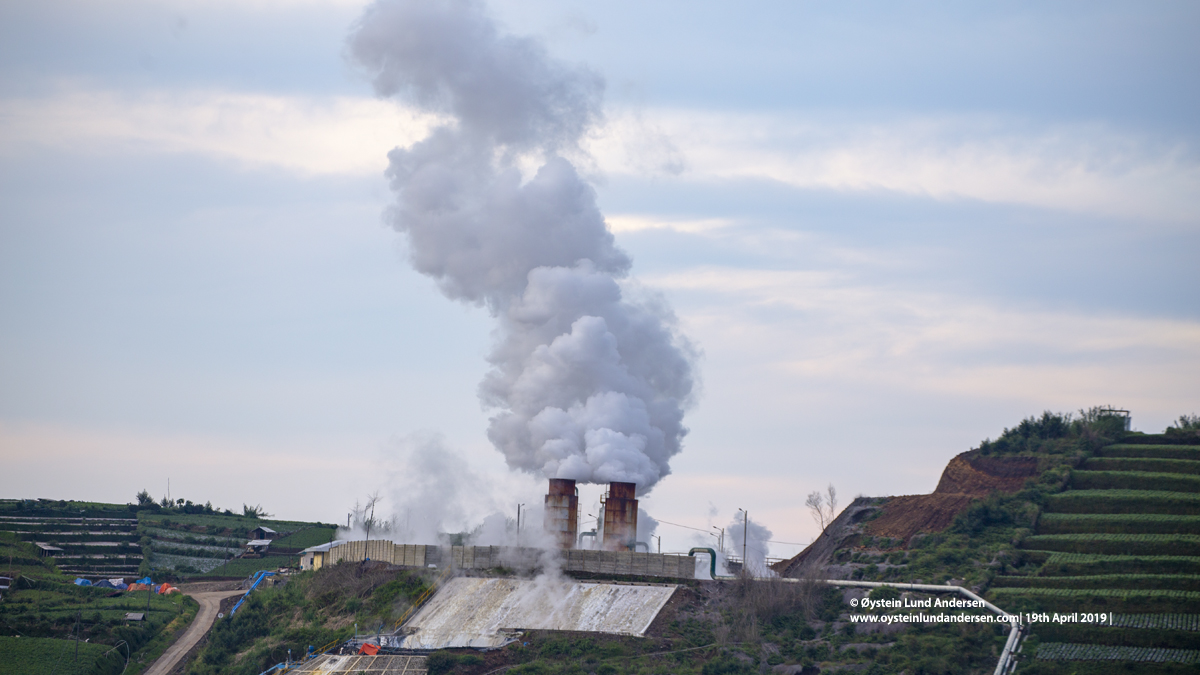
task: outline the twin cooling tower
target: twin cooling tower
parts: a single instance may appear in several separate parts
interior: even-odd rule
[[[623,482],[612,482],[601,500],[602,505],[596,534],[601,549],[613,551],[634,550],[636,545],[638,502],[635,496],[636,484]],[[548,493],[545,498],[544,528],[555,537],[560,548],[567,549],[574,548],[577,542],[579,517],[576,481],[567,479],[550,479]]]

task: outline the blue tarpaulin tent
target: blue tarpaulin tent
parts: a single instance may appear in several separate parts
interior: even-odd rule
[[[93,584],[89,580],[82,578],[76,578],[74,582],[76,585],[83,586],[90,586]]]

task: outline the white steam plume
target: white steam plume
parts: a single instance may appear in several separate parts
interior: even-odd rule
[[[446,543],[446,534],[469,531],[483,515],[496,513],[497,501],[493,485],[476,474],[462,456],[447,445],[439,435],[413,434],[405,437],[393,439],[386,450],[388,460],[377,465],[374,473],[363,477],[362,484],[366,485],[372,480],[381,480],[386,488],[362,497],[353,509],[353,520],[351,528],[339,528],[337,539],[361,540],[367,537],[367,520],[374,516],[370,531],[370,539],[385,539],[400,543],[437,545]],[[373,515],[368,505],[372,497],[378,497]],[[503,529],[504,516],[500,515],[500,528]]]
[[[672,312],[654,297],[631,297],[629,286],[620,284],[632,262],[615,244],[596,203],[595,191],[563,155],[581,155],[580,141],[601,122],[602,79],[591,71],[557,62],[534,39],[501,35],[479,1],[467,0],[380,0],[367,9],[349,39],[349,53],[371,76],[377,94],[399,96],[446,120],[422,141],[390,152],[387,175],[397,200],[386,216],[389,225],[407,236],[413,267],[434,279],[447,297],[487,307],[498,322],[497,341],[489,357],[492,367],[479,388],[482,401],[494,410],[488,436],[514,469],[588,482],[633,481],[643,494],[665,476],[687,430],[681,422],[693,390],[691,347],[676,329]],[[524,181],[519,165],[533,161],[540,167]]]
[[[747,572],[756,577],[773,577],[778,575],[766,565],[769,548],[769,541],[773,535],[772,531],[760,523],[750,520],[747,529],[742,518],[735,518],[725,529],[726,538],[725,543],[727,550],[734,555],[741,557],[745,553],[744,564]]]

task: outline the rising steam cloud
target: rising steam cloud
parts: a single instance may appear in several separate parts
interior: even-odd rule
[[[687,430],[681,422],[693,388],[690,345],[677,331],[670,308],[651,296],[632,298],[628,284],[620,284],[632,262],[616,244],[596,203],[596,193],[566,156],[583,156],[579,142],[602,122],[603,80],[591,71],[557,62],[535,40],[501,34],[480,3],[470,0],[381,0],[368,8],[348,41],[351,56],[370,73],[377,94],[400,97],[444,119],[424,141],[390,152],[387,175],[397,200],[386,216],[389,224],[408,237],[412,266],[435,281],[448,298],[485,306],[498,321],[498,339],[489,357],[492,367],[480,387],[480,398],[494,411],[488,435],[511,467],[551,477],[593,482],[634,481],[643,494],[665,476]],[[531,179],[523,177],[520,165],[539,165]]]

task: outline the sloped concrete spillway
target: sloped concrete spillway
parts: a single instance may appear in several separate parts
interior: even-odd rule
[[[581,582],[541,578],[533,580],[458,577],[448,582],[402,629],[402,640],[398,646],[411,649],[435,649],[457,647],[499,647],[511,640],[513,631],[534,629],[595,632],[642,636],[676,590],[676,585],[643,585]]]

